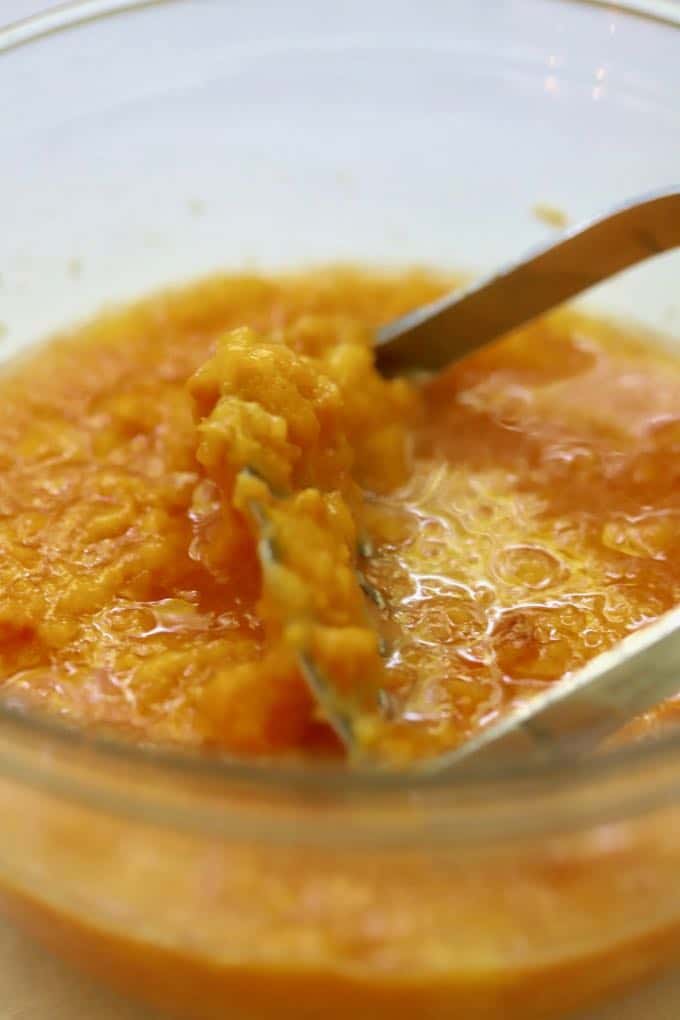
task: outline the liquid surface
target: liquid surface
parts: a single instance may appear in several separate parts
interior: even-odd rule
[[[291,648],[280,641],[289,621],[290,589],[277,589],[273,613],[246,506],[231,499],[236,468],[276,448],[284,460],[265,460],[265,473],[290,461],[294,490],[322,492],[320,506],[295,504],[295,543],[320,538],[298,522],[339,521],[332,471],[346,470],[341,495],[352,521],[337,528],[339,559],[330,572],[306,578],[326,641],[318,655],[335,670],[350,661],[347,683],[380,686],[376,712],[398,754],[408,758],[447,748],[680,602],[680,362],[623,330],[568,313],[540,323],[467,360],[431,384],[392,391],[378,381],[364,353],[371,329],[446,290],[449,282],[424,273],[387,277],[340,270],[279,279],[218,278],[102,318],[10,368],[0,381],[0,677],[5,697],[90,725],[110,727],[138,741],[208,747],[248,754],[340,754],[340,744],[311,696]],[[219,337],[244,325],[255,330],[247,354],[251,372],[259,342],[293,352],[265,384],[262,375],[248,402],[271,413],[275,381],[297,372],[296,393],[314,404],[313,431],[296,433],[308,420],[304,401],[295,422],[281,402],[276,417],[286,419],[288,448],[272,430],[255,451],[252,416],[234,423],[235,394],[243,383],[233,339],[224,341],[229,363],[214,354]],[[338,569],[354,571],[354,532],[368,535],[373,552],[358,565],[388,605],[358,625],[355,592],[338,581]],[[641,731],[680,715],[672,702],[638,723]],[[383,661],[362,635],[377,628],[386,637]],[[349,640],[331,647],[341,627]],[[317,380],[336,388],[331,399]]]

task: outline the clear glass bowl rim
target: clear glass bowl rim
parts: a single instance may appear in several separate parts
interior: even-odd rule
[[[514,762],[510,765],[474,764],[446,775],[420,773],[400,774],[260,762],[256,763],[132,745],[105,735],[93,734],[45,715],[29,713],[0,702],[0,737],[8,737],[7,746],[0,751],[0,774],[97,807],[192,828],[205,826],[206,813],[189,811],[181,800],[170,810],[166,790],[155,806],[145,797],[138,801],[133,790],[111,795],[110,784],[97,795],[97,778],[91,767],[114,773],[147,775],[151,782],[162,776],[164,786],[180,776],[214,793],[224,793],[224,811],[229,831],[236,820],[228,802],[235,789],[280,797],[292,794],[294,805],[301,797],[328,798],[347,806],[386,803],[386,799],[415,795],[420,805],[446,809],[446,840],[456,842],[456,802],[462,795],[477,802],[482,816],[493,803],[514,801],[527,820],[527,809],[547,794],[554,797],[553,827],[566,827],[564,816],[558,822],[560,796],[600,787],[605,798],[612,782],[640,779],[630,797],[617,796],[600,810],[591,809],[571,819],[572,826],[634,814],[680,799],[680,729],[649,742],[618,748],[595,758],[571,763],[566,771],[561,763]],[[149,8],[187,3],[191,0],[73,0],[0,29],[0,54],[84,24]],[[615,9],[620,13],[680,28],[680,7],[672,0],[547,0],[550,2]],[[59,776],[60,757],[86,765],[88,781],[71,768]],[[646,778],[669,766],[669,778],[657,787]],[[510,836],[506,817],[498,827],[480,826],[488,838],[495,827],[501,835]],[[14,752],[23,742],[33,750],[27,757]],[[537,828],[535,818],[530,824],[513,826],[518,831]],[[398,831],[391,828],[389,841],[401,844]],[[549,827],[547,818],[537,827]],[[648,796],[639,794],[646,784]],[[279,817],[272,828],[285,820]],[[333,838],[327,831],[324,842]],[[213,818],[222,832],[219,818]]]

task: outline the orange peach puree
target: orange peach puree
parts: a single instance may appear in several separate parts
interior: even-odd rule
[[[249,277],[217,278],[106,316],[42,349],[8,370],[0,383],[0,676],[7,696],[90,725],[106,726],[145,741],[209,746],[241,753],[338,754],[338,743],[300,675],[297,652],[311,653],[369,729],[380,728],[391,753],[405,758],[447,747],[677,603],[680,593],[680,370],[677,360],[620,329],[565,313],[523,331],[426,385],[382,381],[372,367],[371,332],[378,324],[441,293],[447,281],[421,272],[391,277],[339,270],[272,279]],[[263,571],[256,552],[262,509],[274,530],[280,558]],[[382,620],[370,614],[357,577],[359,566],[389,603]],[[375,550],[364,562],[357,549],[367,537]],[[386,657],[379,655],[378,632],[387,632]]]
[[[0,382],[0,673],[6,697],[135,739],[248,753],[327,755],[342,751],[299,674],[298,652],[313,653],[361,721],[367,741],[378,733],[388,752],[404,758],[447,747],[678,602],[680,592],[680,371],[677,360],[621,329],[565,313],[521,332],[426,385],[383,382],[371,367],[370,346],[374,326],[442,292],[448,281],[421,272],[393,277],[327,270],[298,277],[214,279],[101,318],[9,368]],[[656,969],[677,952],[677,817],[621,826],[608,842],[607,832],[439,858],[428,851],[349,854],[207,843],[160,827],[153,829],[2,782],[0,804],[17,865],[2,894],[15,913],[58,949],[103,977],[192,1017],[293,1017],[488,1017],[521,1020],[555,1015]],[[277,558],[261,567],[256,543],[262,513],[273,529]],[[360,568],[388,601],[388,611],[369,611],[356,576]],[[678,714],[672,703],[636,724],[642,731]]]

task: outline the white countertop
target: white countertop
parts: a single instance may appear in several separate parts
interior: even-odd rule
[[[0,24],[6,24],[19,19],[26,17],[45,9],[58,6],[64,0],[0,0]]]

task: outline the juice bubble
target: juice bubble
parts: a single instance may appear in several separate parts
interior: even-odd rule
[[[555,583],[565,571],[564,565],[552,553],[538,545],[526,544],[518,544],[505,547],[494,559],[493,568],[496,576],[506,584],[524,587],[534,590],[544,589]]]
[[[651,558],[657,560],[666,560],[678,543],[680,536],[680,514],[676,511],[651,511],[632,517],[620,515],[610,520],[603,526],[601,536],[603,544],[608,548],[628,556],[639,558]]]

